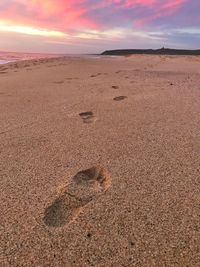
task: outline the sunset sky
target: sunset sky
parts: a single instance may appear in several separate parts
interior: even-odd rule
[[[186,48],[191,49],[200,48],[200,0],[0,0],[0,51],[11,51],[39,52],[58,53],[96,53],[101,52],[106,49],[129,48],[159,48],[163,46],[173,48]]]

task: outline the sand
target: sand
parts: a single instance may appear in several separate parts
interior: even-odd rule
[[[140,266],[144,267],[163,266],[200,266],[200,57],[192,56],[158,56],[136,55],[128,57],[81,58],[77,57],[27,61],[0,66],[0,212],[0,266],[64,266],[87,266],[104,267]]]

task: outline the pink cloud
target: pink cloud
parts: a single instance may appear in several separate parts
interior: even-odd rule
[[[147,6],[145,7],[151,6],[157,2],[156,0],[126,0],[124,6],[129,7],[135,6],[138,5],[143,6]]]
[[[170,16],[176,13],[183,4],[190,0],[101,0],[97,1],[91,0],[18,0],[0,0],[3,1],[3,7],[0,6],[0,20],[5,20],[22,25],[26,25],[63,31],[66,31],[70,29],[79,29],[84,28],[99,29],[102,27],[111,27],[115,26],[115,21],[110,17],[106,18],[106,13],[109,9],[114,18],[118,14],[119,18],[116,24],[119,24],[120,19],[126,19],[131,25],[134,21],[134,25],[141,26],[149,25],[154,21],[160,18]],[[113,23],[109,23],[111,19]]]
[[[18,23],[24,25],[28,25],[32,26],[52,28],[56,29],[65,30],[75,27],[87,27],[92,28],[96,27],[96,22],[87,16],[86,17],[87,7],[84,7],[84,0],[75,0],[77,1],[69,0],[47,0],[43,1],[39,0],[15,0],[15,2],[13,3],[4,10],[0,10],[0,20],[7,20]],[[19,7],[22,7],[23,11],[23,14],[20,14]]]
[[[157,0],[155,0],[152,7],[154,9],[152,10],[151,10],[150,14],[143,18],[136,20],[136,25],[141,26],[143,26],[153,21],[162,17],[169,16],[175,13],[187,0],[168,0],[161,4],[156,8],[156,4],[157,5],[159,1]]]

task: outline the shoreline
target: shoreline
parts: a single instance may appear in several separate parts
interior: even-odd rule
[[[143,54],[133,54],[125,55],[127,54],[119,55],[105,55],[101,54],[97,55],[93,54],[84,55],[86,54],[81,55],[77,54],[73,55],[74,54],[70,55],[67,55],[55,57],[43,57],[39,58],[23,59],[19,59],[10,61],[6,60],[0,60],[0,67],[2,66],[15,64],[19,63],[20,64],[28,62],[44,62],[54,60],[59,60],[64,59],[62,60],[73,59],[80,59],[78,58],[85,59],[118,59],[122,58],[127,59],[134,59],[134,57],[138,58],[141,57],[141,58],[146,56],[147,58],[150,57],[169,58],[178,58],[176,57],[184,58],[188,56],[186,55],[165,55]],[[198,57],[198,55],[190,55],[187,57],[196,57],[194,56]],[[1,63],[1,61],[5,61],[5,63]]]

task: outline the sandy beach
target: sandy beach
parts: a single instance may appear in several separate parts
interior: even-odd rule
[[[135,55],[124,57],[72,57],[24,61],[0,66],[0,247],[0,266],[22,267],[43,267],[48,266],[57,267],[125,267],[131,266],[148,267],[195,267],[200,265],[200,56],[169,56]]]

